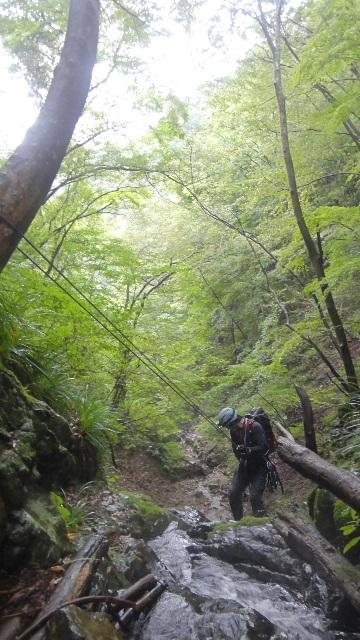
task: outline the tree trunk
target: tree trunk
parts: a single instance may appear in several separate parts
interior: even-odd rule
[[[316,436],[315,432],[314,423],[313,412],[311,402],[309,397],[305,390],[298,386],[299,385],[294,385],[297,394],[300,400],[302,407],[303,413],[303,417],[304,431],[306,447],[316,453],[317,453]]]
[[[142,595],[146,592],[154,588],[157,584],[157,580],[154,575],[150,573],[145,576],[132,585],[126,589],[121,590],[117,592],[117,597],[127,600],[134,600],[135,596],[137,598]],[[116,608],[118,611],[119,607]]]
[[[344,594],[360,615],[360,593],[359,589],[360,579],[360,573],[359,569],[355,567],[334,548],[328,541],[324,540],[318,532],[311,526],[297,520],[293,517],[280,513],[273,523],[278,532],[283,536],[290,548],[311,564],[315,566],[321,576],[333,587]]]
[[[280,458],[285,462],[297,470],[299,473],[313,481],[320,486],[327,489],[344,502],[360,512],[360,479],[354,474],[348,471],[340,469],[310,450],[279,435],[277,452]]]
[[[4,268],[14,250],[44,201],[63,159],[77,122],[82,113],[89,90],[92,72],[96,58],[99,24],[99,0],[70,0],[68,24],[66,36],[59,63],[55,70],[52,82],[45,102],[34,125],[29,129],[23,141],[10,158],[2,169],[0,181],[0,271]]]

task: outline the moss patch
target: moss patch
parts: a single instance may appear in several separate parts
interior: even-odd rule
[[[165,514],[167,510],[153,502],[146,496],[140,496],[137,494],[127,493],[123,494],[127,499],[130,504],[136,507],[139,514],[145,518],[151,516]]]
[[[144,494],[136,494],[129,492],[119,492],[126,500],[129,506],[132,508],[133,512],[130,516],[130,522],[131,532],[134,537],[142,537],[147,538],[158,535],[167,527],[171,519],[170,514],[168,510],[158,505],[151,500]]]
[[[225,533],[229,531],[243,527],[249,527],[267,525],[270,521],[269,517],[265,516],[262,517],[246,516],[240,520],[233,522],[216,522],[213,526],[211,530],[208,534],[208,539],[210,539],[217,534]]]

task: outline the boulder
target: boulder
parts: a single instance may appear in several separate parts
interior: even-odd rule
[[[46,568],[64,554],[72,551],[72,546],[67,537],[66,527],[58,514],[47,493],[35,489],[29,496],[22,509],[9,512],[7,530],[3,538],[3,543],[0,553],[0,565],[9,570],[15,569],[20,562]]]
[[[311,493],[309,500],[309,512],[319,532],[331,543],[335,544],[338,538],[338,533],[334,519],[334,507],[336,499],[328,490],[318,487]]]

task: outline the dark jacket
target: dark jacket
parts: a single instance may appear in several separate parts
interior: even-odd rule
[[[255,420],[252,420],[252,425],[242,428],[237,427],[230,430],[233,451],[235,455],[240,461],[246,459],[249,467],[263,466],[266,464],[263,457],[266,453],[268,449],[268,445],[265,433],[262,425]],[[249,451],[245,454],[237,447],[249,447]]]

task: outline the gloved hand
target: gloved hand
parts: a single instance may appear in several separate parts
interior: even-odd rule
[[[239,454],[243,457],[248,456],[251,452],[251,448],[243,445],[237,445],[236,449]]]

